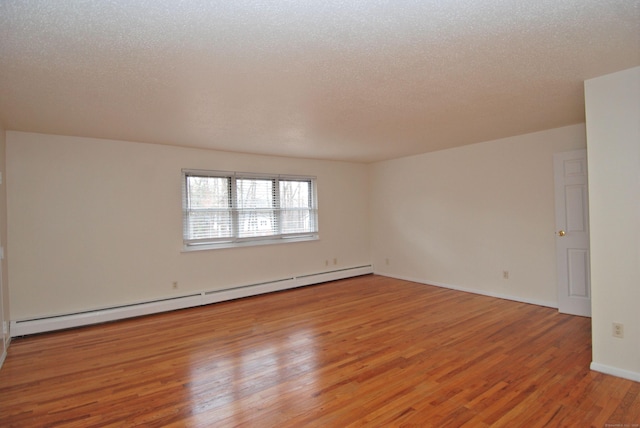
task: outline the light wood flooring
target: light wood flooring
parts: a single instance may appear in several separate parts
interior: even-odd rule
[[[640,384],[588,370],[591,359],[590,319],[560,314],[555,310],[378,276],[370,275],[256,297],[95,326],[14,339],[0,374],[0,427],[63,427],[184,426],[198,427],[399,426],[436,427],[571,427],[640,426]]]

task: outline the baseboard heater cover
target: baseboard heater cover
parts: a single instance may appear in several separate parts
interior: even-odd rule
[[[169,299],[109,308],[91,311],[20,321],[11,321],[11,337],[21,336],[94,324],[112,321],[191,307],[200,306],[200,295],[191,295],[193,296],[179,297]]]
[[[11,321],[10,337],[15,337],[83,326],[169,311],[193,307],[294,288],[374,273],[372,265],[366,265],[357,267],[343,269],[282,279],[263,283],[250,284],[222,290],[205,291],[200,293],[159,300],[82,312],[46,317],[23,320]]]

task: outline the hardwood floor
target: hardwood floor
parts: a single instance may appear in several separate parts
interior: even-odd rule
[[[0,426],[63,426],[67,427],[144,426],[246,426],[269,427],[309,426],[534,427],[640,426],[640,384],[591,371],[590,319],[559,314],[554,310],[372,275],[186,310],[13,340],[0,375]]]

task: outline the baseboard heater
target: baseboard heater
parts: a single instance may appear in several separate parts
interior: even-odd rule
[[[361,266],[287,278],[261,283],[249,284],[228,289],[207,291],[181,296],[113,307],[53,316],[23,320],[11,321],[10,336],[16,337],[56,330],[66,329],[134,317],[204,305],[278,291],[374,273],[372,265]]]

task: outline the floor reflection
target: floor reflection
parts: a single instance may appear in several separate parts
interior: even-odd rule
[[[318,349],[322,349],[315,327],[304,326],[281,336],[269,335],[270,339],[265,341],[261,332],[265,327],[254,327],[245,333],[240,334],[228,343],[212,343],[192,356],[188,386],[191,406],[189,425],[205,427],[217,422],[232,425],[244,425],[256,420],[256,413],[260,413],[260,423],[268,426],[287,420],[290,416],[304,412],[314,392],[320,389],[318,381]],[[291,399],[307,393],[309,400]],[[283,401],[289,404],[282,406]]]

